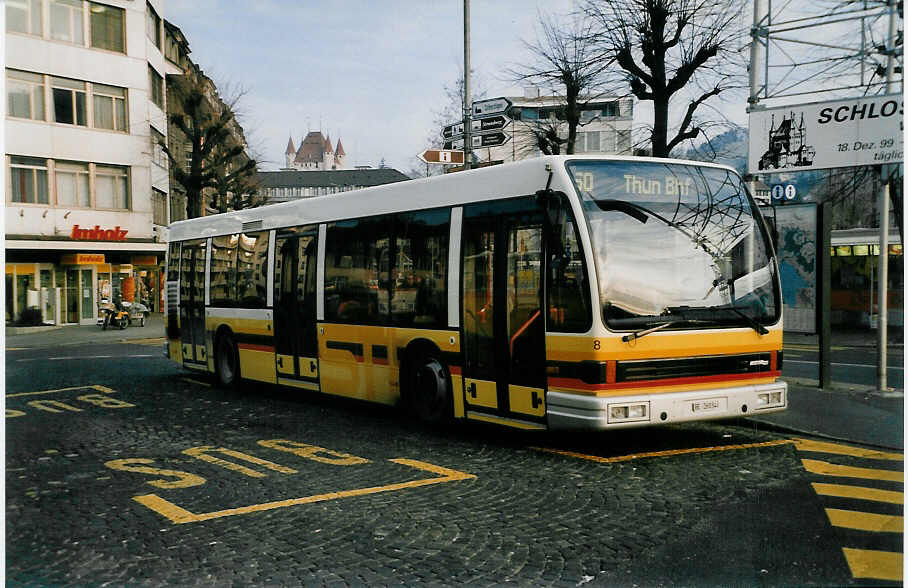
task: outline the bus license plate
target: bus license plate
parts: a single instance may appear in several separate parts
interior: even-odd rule
[[[708,399],[691,402],[691,412],[706,412],[718,410],[721,408],[721,399],[715,398],[713,399]]]

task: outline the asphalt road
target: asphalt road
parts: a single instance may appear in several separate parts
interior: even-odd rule
[[[872,347],[837,344],[832,344],[830,361],[831,380],[844,384],[865,387],[874,387],[878,385],[877,367],[878,363],[876,348]],[[819,369],[819,355],[815,345],[785,344],[784,351],[783,377],[818,379]],[[890,347],[887,353],[887,381],[890,388],[904,390],[904,355],[902,347]]]
[[[108,342],[6,350],[6,578],[9,585],[191,584],[214,585],[380,584],[669,586],[898,585],[898,580],[868,579],[867,575],[902,574],[902,455],[804,441],[742,421],[697,424],[603,434],[530,434],[463,423],[433,429],[410,422],[395,410],[250,383],[235,391],[220,390],[162,357],[160,343]],[[857,497],[842,486],[870,488]]]

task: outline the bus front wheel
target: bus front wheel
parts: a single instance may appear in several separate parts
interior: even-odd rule
[[[446,370],[442,362],[431,354],[417,356],[408,368],[408,403],[411,410],[420,420],[430,423],[437,423],[442,421],[450,415],[451,409],[451,388]]]
[[[218,339],[216,347],[215,365],[216,371],[216,378],[219,385],[226,388],[236,387],[240,378],[239,359],[237,349],[232,337],[228,334],[223,334]]]

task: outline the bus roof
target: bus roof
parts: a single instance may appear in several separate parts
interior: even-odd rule
[[[726,166],[695,161],[641,157],[574,154],[570,155],[546,156],[439,176],[416,179],[329,195],[306,198],[176,222],[170,225],[169,239],[175,241],[293,226],[315,224],[353,218],[415,210],[463,205],[484,200],[528,195],[545,188],[549,178],[549,168],[554,173],[551,188],[565,190],[570,184],[563,164],[568,161],[580,160],[627,161],[693,165],[734,170]]]

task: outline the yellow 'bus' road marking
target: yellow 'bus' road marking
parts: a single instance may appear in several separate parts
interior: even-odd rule
[[[721,446],[703,447],[661,451],[627,455],[614,457],[604,457],[551,448],[537,447],[530,447],[534,450],[588,460],[601,463],[612,463],[636,460],[644,458],[673,456],[678,455],[746,449],[760,447],[767,447],[791,444],[793,440],[779,440],[757,443]]]
[[[872,450],[826,442],[804,439],[794,439],[794,442],[798,450],[804,451],[835,454],[871,459],[901,461],[905,460],[903,454],[885,452],[876,450]]]
[[[153,494],[132,497],[135,501],[160,514],[175,524],[180,524],[204,521],[228,516],[239,515],[298,505],[372,494],[475,478],[474,475],[415,460],[399,458],[388,461],[440,475],[440,477],[417,480],[374,487],[335,492],[241,507],[206,513],[195,514]]]
[[[859,486],[819,483],[812,483],[815,492],[819,495],[890,503],[895,504],[904,504],[903,492],[891,491]]]
[[[817,460],[801,459],[802,463],[804,467],[808,472],[821,475],[879,480],[898,482],[903,482],[903,472],[899,471],[864,468],[840,465]]]
[[[887,515],[838,509],[826,508],[826,512],[831,524],[834,526],[864,531],[900,533],[904,531],[903,517],[898,515]]]
[[[861,578],[898,581],[903,580],[903,553],[847,548],[843,548],[844,555],[854,578]]]
[[[76,386],[51,390],[42,391],[7,394],[6,398],[40,395],[49,394],[79,390],[92,389],[109,394],[115,394],[114,390],[108,387],[100,385],[88,385],[86,386]]]

